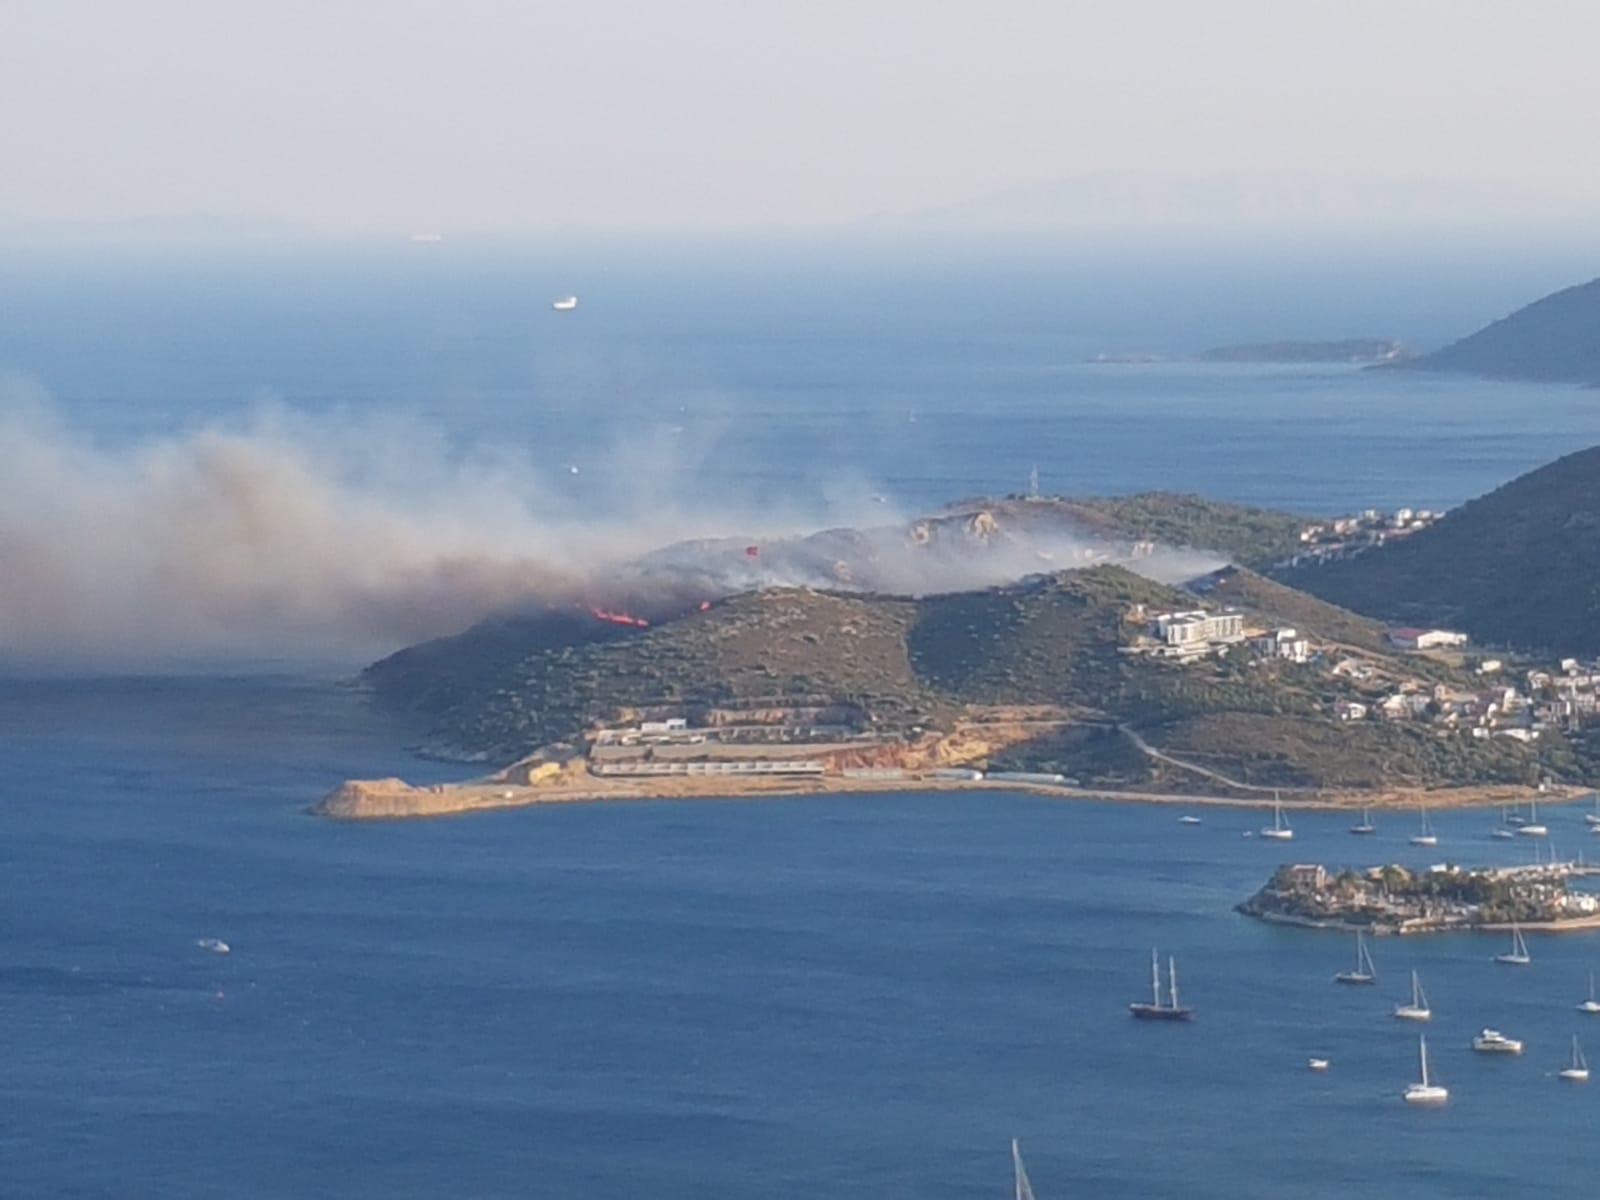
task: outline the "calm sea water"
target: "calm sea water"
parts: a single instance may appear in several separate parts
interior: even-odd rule
[[[1378,944],[1379,988],[1345,989],[1328,982],[1354,952],[1341,938],[1256,925],[1230,912],[1286,850],[1242,835],[1260,815],[1219,809],[1186,828],[1171,809],[977,793],[556,807],[453,820],[346,827],[307,818],[303,807],[349,774],[449,778],[460,772],[407,757],[408,732],[383,723],[333,677],[0,680],[0,1195],[24,1197],[843,1196],[1006,1196],[1008,1138],[1020,1136],[1041,1196],[1462,1195],[1586,1187],[1599,1090],[1557,1083],[1600,941],[1592,934],[1534,939],[1531,969],[1495,967],[1496,939],[1469,936]],[[1388,502],[1451,504],[1553,455],[1600,439],[1594,394],[1315,369],[1082,366],[1087,354],[1283,336],[1449,336],[1414,289],[1374,327],[1352,323],[1379,289],[1348,286],[1310,311],[1287,308],[1269,281],[1215,296],[1192,277],[1098,282],[1040,268],[923,265],[891,279],[841,263],[695,271],[679,258],[642,265],[465,256],[337,260],[308,275],[305,258],[173,266],[134,258],[12,272],[0,364],[52,392],[62,422],[107,446],[243,414],[266,393],[307,413],[408,414],[460,440],[524,437],[603,498],[608,447],[641,435],[698,442],[668,473],[673,487],[775,497],[853,475],[915,503],[1021,484],[1034,461],[1051,491],[1107,491],[1159,485],[1315,510]],[[1297,860],[1415,862],[1409,814],[1383,814],[1378,838],[1357,842],[1334,815],[1297,816]],[[1413,1112],[1397,1096],[1415,1074],[1415,1031],[1388,1018],[1412,965],[1420,968],[1438,1016],[1428,1031],[1449,1107]],[[1151,944],[1176,953],[1193,1027],[1135,1026],[1124,1006],[1144,993]],[[1437,814],[1442,856],[1490,862],[1532,851],[1489,839],[1487,814]],[[1484,1024],[1528,1041],[1522,1059],[1484,1062],[1466,1048]],[[1548,815],[1563,851],[1589,841],[1576,810]],[[583,294],[572,320],[551,321],[549,294]],[[213,935],[233,944],[225,957],[194,944]],[[1303,1069],[1311,1054],[1334,1060],[1326,1076]],[[1486,283],[1477,304],[1514,305]],[[1437,307],[1465,317],[1455,289]]]

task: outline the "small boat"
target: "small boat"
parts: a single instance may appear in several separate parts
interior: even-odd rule
[[[1426,807],[1420,808],[1421,824],[1419,833],[1411,836],[1408,840],[1412,845],[1432,847],[1438,845],[1438,838],[1428,820]]]
[[[1015,1195],[1015,1200],[1035,1200],[1034,1193],[1027,1175],[1020,1152],[1019,1144],[1017,1139],[1012,1139],[1012,1153],[1014,1169]]]
[[[1136,1019],[1149,1020],[1187,1021],[1192,1019],[1193,1009],[1180,1005],[1176,980],[1175,958],[1169,957],[1169,1003],[1163,1003],[1158,953],[1152,949],[1152,1002],[1134,1002],[1129,1005],[1130,1014]]]
[[[1559,1077],[1566,1080],[1577,1082],[1587,1081],[1589,1077],[1589,1069],[1576,1034],[1572,1039],[1572,1054],[1570,1065],[1559,1072]]]
[[[1528,819],[1520,822],[1517,832],[1520,836],[1537,837],[1545,837],[1549,831],[1546,826],[1538,822],[1536,801],[1530,801],[1529,811],[1530,815]]]
[[[1589,990],[1587,999],[1577,1006],[1579,1011],[1589,1014],[1600,1014],[1600,999],[1596,998],[1595,979],[1595,974],[1592,970],[1589,974]]]
[[[1308,1069],[1315,1072],[1323,1072],[1327,1071],[1330,1065],[1330,1060],[1323,1058],[1318,1058],[1314,1057],[1308,1059],[1307,1064]]]
[[[553,310],[562,312],[575,310],[578,304],[577,296],[570,295],[554,301],[551,306]]]
[[[1595,827],[1600,827],[1600,792],[1594,794],[1594,812],[1584,814],[1584,821],[1589,825]]]
[[[1357,929],[1357,962],[1354,970],[1338,972],[1334,977],[1334,981],[1341,984],[1364,985],[1374,984],[1377,978],[1374,964],[1367,948],[1363,932]]]
[[[1368,835],[1375,834],[1376,828],[1372,822],[1367,809],[1363,808],[1360,822],[1350,827],[1349,832],[1354,835]]]
[[[1529,965],[1532,961],[1518,924],[1512,923],[1512,944],[1510,950],[1494,956],[1494,961],[1508,965]]]
[[[1200,817],[1186,814],[1179,817],[1179,823],[1187,825],[1197,825],[1203,822]]]
[[[1430,1081],[1425,1036],[1419,1036],[1420,1082],[1409,1085],[1403,1094],[1405,1102],[1413,1104],[1439,1104],[1448,1101],[1448,1090],[1442,1086],[1434,1084]]]
[[[1417,972],[1414,969],[1411,973],[1412,988],[1410,1001],[1394,1007],[1393,1016],[1399,1019],[1418,1021],[1431,1021],[1431,1011]]]
[[[1519,813],[1511,813],[1506,806],[1502,806],[1502,819],[1504,824],[1511,826],[1521,826],[1525,824],[1527,819]]]
[[[1509,1054],[1518,1055],[1522,1053],[1523,1043],[1519,1040],[1510,1038],[1493,1029],[1485,1028],[1473,1039],[1472,1047],[1475,1052],[1490,1054]]]
[[[219,954],[227,954],[231,952],[231,948],[227,942],[219,938],[211,937],[203,937],[196,940],[197,947]]]
[[[1513,829],[1505,827],[1500,827],[1493,831],[1492,836],[1497,839],[1514,839],[1516,835]]]
[[[1280,801],[1275,790],[1274,795],[1274,818],[1273,825],[1260,830],[1260,836],[1278,840],[1293,840],[1294,832],[1284,820]]]

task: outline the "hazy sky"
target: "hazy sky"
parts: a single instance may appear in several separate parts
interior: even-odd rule
[[[0,0],[0,221],[105,219],[205,212],[289,219],[340,231],[441,231],[818,225],[954,202],[1019,185],[1108,170],[1187,175],[1281,172],[1511,183],[1570,202],[1600,196],[1594,124],[1600,111],[1600,5],[1590,0],[1091,0],[795,0],[451,0],[447,2],[185,0]]]

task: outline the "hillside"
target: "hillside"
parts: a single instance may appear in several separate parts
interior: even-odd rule
[[[1549,295],[1436,352],[1393,364],[1397,367],[1470,373],[1492,378],[1546,382],[1580,383],[1600,386],[1600,278]]]
[[[1282,582],[1347,608],[1399,623],[1461,628],[1482,644],[1573,653],[1600,653],[1600,447],[1592,447],[1543,466],[1455,509],[1427,529],[1346,560],[1283,572]]]
[[[1260,567],[1279,561],[1300,550],[1299,534],[1308,522],[1304,516],[1210,499],[1199,495],[1164,492],[1145,492],[1120,496],[1056,499],[987,501],[990,508],[1002,522],[1038,520],[1045,516],[1068,523],[1101,537],[1156,543],[1163,547],[1210,552],[1247,566]]]
[[[576,739],[596,726],[683,713],[693,721],[765,721],[788,709],[823,707],[862,734],[908,744],[928,736],[962,736],[989,744],[994,765],[1057,771],[1106,786],[1154,783],[1177,791],[1219,786],[1205,771],[1160,759],[1162,750],[1253,787],[1349,785],[1381,775],[1408,782],[1531,781],[1542,771],[1563,779],[1579,771],[1558,737],[1531,749],[1509,740],[1444,742],[1432,731],[1347,726],[1334,719],[1333,707],[1416,676],[1415,663],[1383,652],[1371,622],[1238,568],[1210,576],[1207,599],[1249,610],[1251,625],[1267,629],[1289,621],[1320,643],[1355,647],[1378,676],[1358,682],[1328,670],[1334,660],[1300,663],[1261,656],[1244,645],[1188,664],[1133,651],[1153,612],[1197,607],[1197,597],[1107,564],[987,589],[917,599],[784,588],[742,594],[646,628],[622,626],[569,610],[481,626],[463,635],[403,651],[369,668],[366,678],[381,699],[430,721],[436,746],[507,762],[545,744]],[[1433,677],[1450,669],[1429,663]]]

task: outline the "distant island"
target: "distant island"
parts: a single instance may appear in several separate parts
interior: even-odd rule
[[[1496,379],[1600,385],[1600,278],[1546,296],[1436,352],[1393,362],[1392,366],[1408,369],[1463,372]]]
[[[1220,364],[1272,364],[1295,365],[1335,364],[1370,365],[1393,363],[1409,358],[1413,352],[1402,342],[1392,339],[1366,338],[1346,338],[1333,340],[1284,340],[1213,347],[1194,355],[1173,357],[1147,352],[1101,353],[1086,360],[1092,365],[1137,365],[1184,361]]]
[[[1379,934],[1407,934],[1482,929],[1508,929],[1513,925],[1560,930],[1600,928],[1600,895],[1572,889],[1568,882],[1575,877],[1600,873],[1600,868],[1572,862],[1534,866],[1466,869],[1446,864],[1417,872],[1395,865],[1333,871],[1313,863],[1281,866],[1258,892],[1235,907],[1238,912],[1263,920],[1326,929],[1362,930]]]
[[[1349,338],[1329,341],[1291,340],[1226,346],[1208,349],[1197,356],[1200,361],[1218,363],[1316,364],[1323,363],[1371,364],[1396,362],[1409,356],[1412,352],[1402,343],[1393,339]]]

